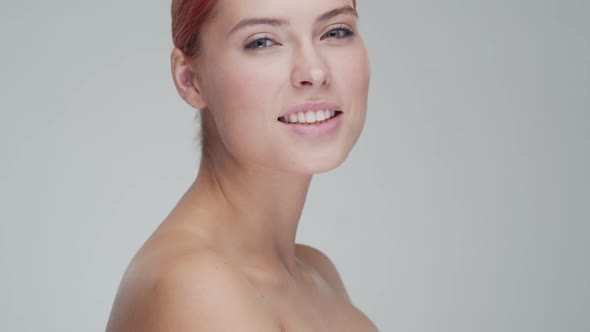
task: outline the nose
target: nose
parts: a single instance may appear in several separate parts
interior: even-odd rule
[[[315,48],[311,47],[300,51],[295,57],[291,77],[293,86],[298,88],[306,86],[315,87],[319,87],[329,85],[331,81],[331,76],[327,64],[321,54],[320,55]]]

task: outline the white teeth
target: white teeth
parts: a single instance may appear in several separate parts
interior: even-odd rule
[[[314,111],[310,110],[305,112],[294,113],[288,116],[285,116],[281,118],[283,122],[287,123],[300,124],[312,124],[318,122],[322,122],[331,119],[336,115],[335,111],[328,110],[324,110]]]
[[[310,110],[305,113],[306,117],[307,124],[308,123],[315,123],[316,121],[316,112]]]
[[[307,121],[306,122],[306,117],[305,113],[301,112],[300,112],[297,114],[298,118],[298,122],[301,123],[306,123]]]
[[[324,121],[326,119],[324,111],[317,111],[316,114],[316,120],[319,122]]]

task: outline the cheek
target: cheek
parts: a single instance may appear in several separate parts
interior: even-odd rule
[[[217,129],[227,148],[235,153],[248,150],[255,146],[259,146],[264,142],[268,141],[268,135],[272,130],[272,126],[276,124],[276,119],[280,113],[277,103],[281,81],[280,73],[272,70],[268,62],[238,60],[234,59],[231,65],[226,64],[216,68],[225,68],[212,73],[214,79],[208,90],[214,94],[210,99],[210,106]]]
[[[346,134],[351,139],[354,144],[360,135],[364,126],[367,112],[368,100],[368,94],[370,78],[370,66],[367,51],[362,45],[359,47],[347,50],[347,53],[335,58],[334,67],[333,66],[334,81],[344,99],[344,103],[350,112],[348,118],[349,119]]]
[[[338,61],[338,70],[336,71],[346,90],[348,95],[358,98],[368,94],[368,87],[370,79],[370,66],[367,53],[365,47],[360,47],[354,52],[347,53],[348,56],[340,57]]]
[[[218,78],[214,88],[217,92],[217,96],[218,102],[222,104],[225,111],[233,116],[249,119],[250,118],[259,118],[269,116],[268,112],[274,111],[268,109],[269,105],[277,94],[276,88],[280,85],[280,74],[273,70],[268,62],[258,61],[232,61],[232,65],[224,66],[226,69],[217,73]]]

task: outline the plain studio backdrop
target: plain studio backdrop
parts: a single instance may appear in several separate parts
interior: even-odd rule
[[[355,305],[365,312],[383,332],[590,331],[590,4],[587,0],[405,1],[359,1],[361,27],[371,56],[372,74],[368,118],[362,137],[346,162],[335,171],[314,177],[299,229],[297,242],[310,244],[326,252],[338,268]],[[0,10],[0,331],[103,331],[123,272],[135,252],[173,207],[196,176],[199,154],[194,138],[197,128],[194,113],[177,95],[170,74],[169,56],[171,48],[169,1],[1,1]]]

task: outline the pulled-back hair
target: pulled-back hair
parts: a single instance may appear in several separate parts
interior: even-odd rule
[[[202,47],[199,34],[202,26],[214,13],[215,8],[220,0],[172,0],[171,10],[172,18],[172,33],[174,46],[180,49],[189,57],[193,57],[197,55],[202,51]]]

